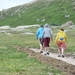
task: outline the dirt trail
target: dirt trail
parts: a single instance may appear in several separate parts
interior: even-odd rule
[[[28,48],[21,47],[19,46],[15,46],[15,47],[18,51],[22,51],[27,53],[28,54],[30,55],[28,56],[35,58],[43,63],[45,63],[51,66],[53,66],[53,67],[58,69],[65,73],[67,75],[75,75],[75,58],[69,57],[62,58],[60,57],[61,58],[57,57],[57,54],[55,53],[51,53],[50,51],[50,55],[44,55],[39,53],[39,50]]]
[[[46,56],[54,58],[58,60],[60,60],[69,64],[75,65],[75,57],[71,56],[65,56],[64,58],[60,57],[59,58],[57,53],[48,52],[51,54],[47,55]],[[32,49],[34,48],[30,49],[30,50],[34,50],[33,51],[38,53],[39,52],[41,51],[37,49]],[[42,55],[44,55],[43,52]]]

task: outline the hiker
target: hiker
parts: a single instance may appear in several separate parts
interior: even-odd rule
[[[37,40],[38,39],[40,47],[40,53],[44,52],[43,51],[43,42],[42,33],[44,28],[42,24],[39,29],[38,27],[38,29],[36,35]]]
[[[50,29],[48,24],[45,24],[45,26],[43,32],[44,43],[44,47],[45,55],[48,54],[49,56],[49,45],[51,40],[53,40],[52,32],[51,27]]]
[[[61,55],[64,59],[64,50],[68,49],[67,48],[66,43],[67,37],[65,31],[64,33],[64,29],[60,29],[60,30],[57,35],[55,41],[58,47],[58,57],[61,57]]]

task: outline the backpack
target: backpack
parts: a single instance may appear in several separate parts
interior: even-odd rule
[[[65,35],[64,34],[60,34],[59,37],[59,38],[62,42],[65,38]]]

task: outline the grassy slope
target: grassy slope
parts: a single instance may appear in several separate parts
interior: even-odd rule
[[[33,35],[25,35],[21,33],[25,33],[27,31],[25,30],[21,32],[19,32],[15,31],[17,32],[12,32],[12,34],[10,35],[8,35],[4,33],[0,33],[0,75],[19,75],[17,74],[26,75],[24,74],[31,75],[42,75],[40,74],[44,75],[48,75],[49,71],[51,73],[53,73],[53,75],[59,75],[57,74],[62,75],[66,75],[64,74],[58,70],[53,68],[52,65],[43,64],[39,61],[34,58],[29,57],[26,53],[18,51],[17,51],[13,48],[12,47],[17,45],[18,46],[28,47],[35,48],[39,48],[38,40],[36,40],[35,34],[38,28],[38,27],[35,28],[33,27],[29,28],[26,29],[29,31],[30,31],[34,33]],[[74,35],[75,37],[74,31],[75,33],[75,27],[74,25],[73,29],[68,28],[70,27],[65,27],[65,30],[69,30],[66,32],[68,38],[67,43],[68,49],[65,51],[68,52],[74,53],[75,51],[75,39]],[[51,27],[53,31],[54,41],[52,42],[51,43],[50,47],[58,48],[57,47],[55,43],[55,35],[58,31],[60,28],[61,27],[55,26],[57,27],[52,26]],[[46,68],[48,65],[48,69]],[[57,53],[57,50],[56,51]]]
[[[51,66],[44,64],[40,63],[40,62],[33,58],[28,58],[28,55],[22,52],[19,52],[12,48],[11,46],[18,45],[26,47],[28,46],[36,48],[39,47],[38,41],[36,40],[35,35],[36,34],[32,35],[22,35],[17,33],[13,33],[13,35],[9,36],[8,36],[3,33],[1,34],[0,32],[0,65],[1,63],[0,68],[0,75],[14,75],[18,74],[25,75],[25,74],[32,75],[41,75],[41,72],[44,75],[48,75],[48,72],[53,72],[54,75],[58,74],[63,75],[62,73],[61,73],[57,70],[56,70]],[[72,20],[74,23],[73,19],[74,21],[73,17],[74,19],[74,10],[73,12],[71,7],[69,10],[68,8],[71,6],[69,6],[70,0],[68,0],[67,4],[68,4],[69,7],[67,7],[65,2],[64,8],[67,8],[68,9],[68,12],[70,15],[71,13],[71,17],[66,19],[62,19],[64,18],[60,16],[63,16],[64,14],[64,12],[59,13],[61,14],[57,14],[57,12],[56,12],[59,7],[57,4],[57,2],[54,3],[54,2],[50,5],[46,7],[43,5],[42,4],[43,9],[41,11],[41,7],[40,4],[36,6],[36,4],[31,6],[36,7],[34,8],[29,10],[24,13],[21,12],[22,14],[20,18],[19,18],[16,13],[14,16],[10,17],[10,15],[3,19],[0,19],[0,25],[10,25],[14,27],[19,25],[28,24],[33,24],[37,23],[41,24],[41,22],[36,22],[36,20],[37,18],[42,19],[43,17],[47,18],[46,22],[42,22],[44,23],[48,22],[48,23],[52,22],[57,23],[64,23],[68,20]],[[74,35],[75,30],[72,30],[72,29],[67,32],[68,37],[68,41],[67,42],[68,48],[67,52],[75,52],[74,39],[75,33]],[[52,29],[53,31],[53,33],[57,33],[58,29],[61,29],[59,28],[55,28],[57,29]],[[51,47],[56,47],[54,41],[51,43]],[[31,28],[30,31],[33,31],[35,33],[37,29],[37,28],[35,29]],[[49,69],[47,70],[46,71],[46,66],[49,66]],[[12,8],[9,13],[10,14],[14,8]],[[61,19],[59,18],[61,17]],[[56,5],[53,5],[54,4]],[[40,7],[37,7],[38,6]],[[34,10],[36,11],[33,11]],[[48,14],[50,15],[47,15]],[[68,31],[68,28],[67,29]],[[55,37],[54,38],[55,40]]]
[[[60,25],[70,20],[74,22],[74,13],[75,11],[73,9],[74,5],[73,4],[75,1],[73,0],[53,0],[52,2],[48,0],[44,1],[46,0],[39,0],[37,1],[33,4],[27,5],[29,6],[23,5],[23,7],[21,6],[14,7],[8,10],[7,12],[10,14],[5,17],[6,18],[0,19],[0,26],[5,25],[9,25],[14,27],[20,25],[25,25],[28,24],[26,25],[31,24],[41,24],[50,23],[48,24],[53,23],[55,23]],[[71,16],[69,18],[65,18],[64,15],[67,14]],[[13,16],[9,16],[12,14],[10,13],[15,13],[15,15]],[[19,7],[19,11],[18,12],[14,12],[18,9]],[[21,17],[18,17],[19,12],[21,15]],[[40,21],[43,19],[45,19],[45,21],[43,22]],[[61,13],[58,13],[58,9],[59,11]],[[24,12],[24,13],[21,12],[25,11]],[[39,19],[39,21],[36,20]],[[66,9],[66,13],[65,11]]]
[[[0,33],[0,75],[21,75],[19,74],[23,75],[27,75],[25,74],[30,75],[42,75],[40,74],[44,75],[48,75],[48,73],[53,73],[53,75],[59,74],[62,75],[66,75],[64,74],[50,65],[44,64],[43,64],[39,61],[34,58],[31,58],[30,56],[23,52],[17,51],[13,48],[12,47],[17,45],[19,46],[28,47],[26,46],[31,47],[37,47],[39,46],[38,41],[37,39],[36,41],[35,34],[33,35],[24,35],[19,32],[13,32],[12,35],[7,35],[3,33]],[[38,28],[34,29],[36,28],[29,28],[27,29],[33,31],[33,32],[34,34],[36,30]],[[47,70],[46,67],[48,66],[49,66]],[[23,31],[24,33],[26,32],[24,31]],[[34,31],[32,30],[35,30],[35,31]]]

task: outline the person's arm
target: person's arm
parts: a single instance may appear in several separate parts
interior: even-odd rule
[[[59,36],[59,35],[58,33],[55,39],[55,43],[57,43]]]
[[[67,35],[65,33],[65,41],[67,41]]]
[[[51,39],[53,42],[53,35],[51,33]]]
[[[50,28],[51,39],[53,42],[53,39],[52,30]]]
[[[37,38],[38,40],[39,30],[37,30],[36,36],[36,40]]]
[[[44,38],[44,35],[45,31],[43,30],[42,34],[42,38]]]

